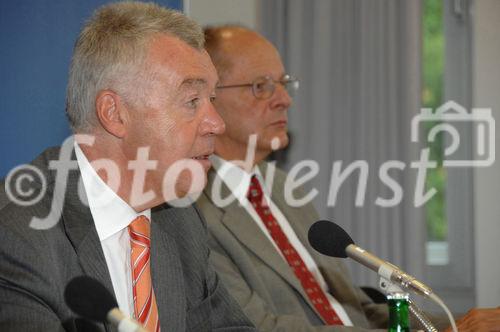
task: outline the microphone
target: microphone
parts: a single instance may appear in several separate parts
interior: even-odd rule
[[[148,332],[140,323],[124,314],[118,307],[117,301],[114,297],[99,281],[87,276],[79,276],[72,279],[67,285],[64,292],[64,297],[67,304],[76,314],[88,319],[101,322],[108,322],[117,328],[119,332]]]
[[[310,228],[308,234],[309,242],[314,249],[322,254],[333,257],[337,257],[344,258],[348,257],[376,272],[382,277],[400,285],[405,288],[427,297],[429,297],[433,292],[430,287],[421,282],[414,277],[404,272],[398,267],[388,262],[381,259],[369,252],[357,246],[349,235],[339,226],[331,221],[321,220],[314,223]]]

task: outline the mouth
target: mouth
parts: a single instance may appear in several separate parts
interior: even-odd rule
[[[272,122],[271,125],[274,126],[278,126],[285,127],[287,125],[288,121],[286,120],[277,120],[279,121]]]
[[[212,165],[212,164],[209,158],[210,156],[213,152],[209,152],[211,153],[205,154],[200,155],[196,156],[190,158],[197,161],[202,165],[206,172]]]
[[[210,155],[211,154],[206,154],[208,155],[202,155],[193,157],[190,159],[199,160],[208,160],[208,159]]]

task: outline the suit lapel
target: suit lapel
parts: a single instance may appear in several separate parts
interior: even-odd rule
[[[285,280],[294,288],[304,296],[305,294],[300,283],[287,263],[277,251],[274,246],[247,212],[244,207],[243,208],[236,199],[232,203],[225,207],[219,208],[221,212],[221,221],[232,234],[247,248]],[[214,171],[210,171],[208,184],[204,192],[213,204],[212,189],[214,180],[217,175]],[[221,196],[224,198],[230,196],[230,190],[222,181]]]
[[[180,255],[177,248],[172,234],[176,234],[176,227],[171,223],[174,219],[166,205],[156,208],[152,210],[151,248],[151,266],[153,287],[157,301],[160,324],[165,330],[176,331],[182,331],[186,329],[185,323],[186,297],[183,291],[185,287],[184,283],[182,265],[179,259]]]
[[[111,280],[100,241],[94,224],[90,209],[82,203],[78,194],[78,183],[80,179],[80,171],[70,171],[69,173],[64,207],[62,213],[63,222],[67,234],[75,250],[83,270],[87,275],[96,279],[102,283],[113,295],[114,293]],[[82,190],[81,196],[87,201],[85,192]]]
[[[274,246],[267,237],[263,234],[261,230],[249,216],[245,209],[236,203],[233,203],[234,206],[229,206],[222,218],[222,222],[234,235],[240,241],[251,251],[265,263],[295,288],[299,291],[303,290],[300,283],[291,270],[287,263],[277,251]]]

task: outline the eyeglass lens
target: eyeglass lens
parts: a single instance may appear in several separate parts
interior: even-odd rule
[[[278,81],[274,81],[271,77],[263,77],[256,79],[253,83],[252,89],[255,97],[259,99],[265,99],[269,98],[273,95],[276,88],[276,84],[282,84],[285,88],[289,94],[293,96],[295,91],[299,88],[299,81],[287,75]]]

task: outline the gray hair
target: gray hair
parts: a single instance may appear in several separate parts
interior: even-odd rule
[[[103,6],[96,10],[93,15],[83,28],[76,42],[70,67],[66,100],[66,112],[72,128],[74,132],[88,132],[96,125],[95,106],[95,98],[99,91],[106,89],[112,89],[119,94],[128,102],[132,101],[134,92],[138,96],[137,87],[141,85],[137,81],[145,78],[147,69],[144,63],[146,58],[147,44],[150,39],[158,34],[169,34],[178,38],[197,50],[202,50],[204,45],[204,36],[201,27],[195,22],[177,11],[168,9],[153,3],[129,2],[121,2]]]

